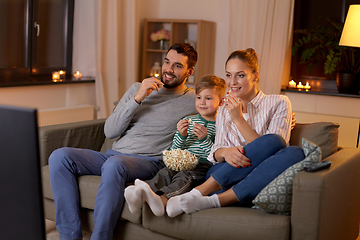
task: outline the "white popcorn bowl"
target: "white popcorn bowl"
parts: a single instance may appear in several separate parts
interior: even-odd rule
[[[163,153],[163,160],[166,166],[167,167],[172,170],[177,171],[181,171],[192,170],[197,166],[198,162],[199,161],[197,157],[186,150],[175,149],[173,150],[169,150],[171,151],[165,150]]]

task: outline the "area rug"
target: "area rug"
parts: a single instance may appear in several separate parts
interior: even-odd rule
[[[59,240],[59,234],[56,228],[55,223],[55,222],[45,219],[46,231],[46,239],[49,240]],[[91,234],[90,232],[83,231],[83,240],[90,240]]]

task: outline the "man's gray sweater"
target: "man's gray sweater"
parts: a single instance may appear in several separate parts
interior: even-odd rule
[[[143,155],[161,158],[163,150],[169,149],[173,139],[178,121],[184,117],[195,112],[195,94],[193,89],[185,86],[181,91],[171,91],[161,88],[157,91],[154,91],[139,104],[134,100],[134,96],[140,87],[140,83],[134,83],[124,95],[116,107],[114,111],[108,118],[105,123],[104,131],[107,138],[118,138],[113,144],[112,149],[119,152],[128,154]]]

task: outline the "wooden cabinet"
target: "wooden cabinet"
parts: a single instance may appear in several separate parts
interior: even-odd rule
[[[213,74],[214,70],[215,41],[216,35],[216,26],[214,22],[199,20],[164,19],[144,19],[143,36],[142,63],[141,69],[140,81],[150,76],[150,71],[155,62],[162,64],[169,46],[176,43],[187,42],[195,47],[198,53],[198,60],[195,69],[194,75],[188,79],[189,84],[195,82],[203,76],[207,74]],[[160,46],[159,41],[153,42],[150,38],[150,34],[162,29],[167,30],[170,34],[170,40],[165,42],[165,49],[161,49]]]

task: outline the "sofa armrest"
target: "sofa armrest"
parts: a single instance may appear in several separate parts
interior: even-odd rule
[[[55,150],[62,147],[73,147],[78,148],[91,149],[96,151],[100,150],[105,138],[104,129],[105,119],[97,119],[93,120],[62,124],[47,126],[39,127],[39,134],[40,156],[41,166],[44,166],[48,164],[48,159],[51,153]]]
[[[296,240],[304,239],[312,240],[351,239],[356,239],[358,235],[359,231],[360,199],[360,192],[358,188],[360,185],[360,149],[354,148],[344,148],[325,159],[331,161],[332,166],[328,169],[312,173],[302,171],[298,173],[294,179],[293,186],[293,193],[291,223],[292,235],[291,239]]]

